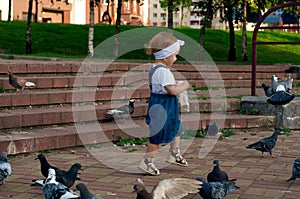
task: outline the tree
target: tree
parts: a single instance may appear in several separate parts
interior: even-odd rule
[[[7,22],[10,22],[11,20],[11,8],[12,0],[9,0],[8,14],[8,18]]]
[[[29,0],[28,3],[28,10],[27,23],[26,40],[26,54],[30,54],[32,53],[31,38],[31,24],[32,12],[33,0]]]
[[[200,45],[200,53],[199,58],[202,59],[202,53],[204,40],[205,32],[207,28],[211,28],[212,22],[213,17],[215,16],[220,7],[220,2],[216,0],[199,0],[199,1],[195,7],[193,8],[195,9],[199,9],[199,11],[202,17],[201,24],[202,26],[200,30],[200,39],[199,43]]]
[[[183,26],[184,8],[185,10],[185,8],[189,10],[190,10],[191,5],[192,1],[193,0],[173,0],[173,9],[172,7],[173,11],[171,12],[175,11],[176,12],[180,10],[181,11],[180,14],[181,15],[180,18],[180,26]],[[161,0],[159,1],[160,3],[160,7],[164,9],[164,10],[168,9],[169,3],[171,1],[167,0]],[[169,18],[169,15],[168,16]]]
[[[90,21],[89,25],[88,42],[88,53],[90,57],[93,57],[94,53],[94,45],[93,41],[94,37],[94,10],[95,2],[94,0],[90,0],[89,4],[90,8]]]
[[[247,44],[247,34],[246,36],[247,32],[246,24],[247,16],[247,0],[244,0],[243,6],[243,10],[242,27],[242,60],[244,61],[248,61]]]
[[[117,12],[116,27],[115,25],[116,29],[115,40],[114,52],[114,56],[117,57],[118,57],[119,52],[118,54],[119,47],[118,49],[119,40],[119,36],[118,34],[120,33],[121,19],[121,12],[122,4],[122,0],[118,0]]]
[[[237,56],[236,51],[235,33],[234,31],[234,14],[238,14],[237,10],[235,8],[239,6],[240,0],[222,0],[222,6],[220,7],[221,19],[228,22],[229,32],[229,36],[230,42],[228,56],[228,61],[236,61]],[[235,21],[239,19],[236,15],[235,17]]]
[[[168,27],[169,29],[173,29],[173,0],[168,0],[168,8],[167,6],[168,10]]]

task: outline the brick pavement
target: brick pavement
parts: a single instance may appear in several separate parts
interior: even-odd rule
[[[226,197],[228,199],[234,199],[238,198],[245,199],[262,198],[266,199],[289,198],[299,198],[300,194],[300,179],[293,182],[287,183],[286,181],[291,175],[291,170],[294,159],[300,157],[299,153],[300,139],[299,135],[300,131],[292,131],[290,136],[280,134],[274,153],[278,158],[272,158],[268,156],[262,159],[258,151],[246,149],[245,146],[271,134],[273,129],[261,131],[254,129],[246,131],[233,130],[236,134],[223,140],[219,140],[211,151],[203,159],[198,156],[200,147],[204,140],[203,138],[198,138],[191,140],[191,144],[187,149],[184,154],[189,163],[189,167],[179,167],[174,165],[170,165],[161,169],[162,176],[150,176],[139,173],[133,173],[123,172],[111,168],[102,163],[109,160],[118,164],[127,164],[126,161],[117,158],[111,159],[112,152],[103,145],[104,152],[101,158],[102,162],[93,157],[90,152],[94,149],[101,146],[78,147],[51,151],[45,155],[50,163],[64,169],[68,169],[71,164],[78,162],[82,164],[84,169],[81,173],[82,182],[87,185],[90,191],[106,199],[125,198],[135,198],[135,194],[131,193],[133,185],[137,178],[141,178],[147,186],[149,191],[161,179],[173,177],[183,177],[194,178],[198,175],[206,176],[208,172],[212,169],[212,159],[218,159],[222,169],[228,172],[230,178],[237,178],[237,184],[241,189],[233,192]],[[13,168],[13,172],[4,185],[0,186],[0,198],[20,198],[24,199],[31,198],[42,198],[40,187],[30,187],[31,180],[41,178],[39,162],[34,160],[37,153],[30,153],[13,156],[8,156]],[[201,197],[196,194],[185,197],[196,199]],[[146,150],[142,147],[138,147],[137,153]],[[124,149],[125,153],[129,153],[127,149]]]

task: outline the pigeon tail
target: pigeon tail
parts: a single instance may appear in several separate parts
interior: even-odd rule
[[[36,84],[32,82],[27,81],[25,84],[26,87],[36,87]]]

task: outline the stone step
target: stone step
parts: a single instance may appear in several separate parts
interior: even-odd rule
[[[139,70],[148,70],[152,65],[152,63],[141,61],[130,62],[126,61],[122,62],[121,61],[115,62],[95,61],[91,62],[81,60],[75,61],[65,60],[67,61],[38,61],[28,60],[24,61],[16,60],[6,60],[2,59],[0,65],[0,74],[6,75],[8,69],[17,74],[42,74],[75,73],[85,73],[87,72],[92,73],[120,71]],[[195,69],[202,72],[216,71],[216,69],[221,72],[252,72],[252,65],[230,65],[226,64],[224,65],[220,64],[216,65],[194,65],[187,63],[181,63],[179,62],[174,64],[173,68],[178,71],[195,71]],[[280,73],[291,68],[291,65],[287,64],[280,64],[276,65],[256,65],[256,72]]]
[[[112,122],[107,123],[103,122],[95,123],[82,123],[74,125],[64,125],[42,128],[24,129],[4,132],[0,134],[0,151],[6,151],[10,154],[15,154],[39,151],[77,146],[86,145],[90,145],[98,143],[115,141],[121,138],[136,137],[148,137],[148,128],[144,119],[137,119],[135,120],[124,120],[126,121],[116,123]],[[249,115],[229,114],[225,115],[219,114],[187,114],[180,117],[185,130],[197,130],[203,128],[214,120],[224,128],[235,129],[262,128],[267,128],[274,125],[274,116],[259,116]]]
[[[88,88],[83,90],[75,89],[60,89],[30,90],[26,90],[22,93],[1,93],[0,110],[4,108],[13,108],[34,106],[57,105],[63,105],[67,104],[84,102],[109,103],[115,100],[135,98],[136,99],[145,99],[149,98],[149,90],[148,86],[141,86],[143,87],[135,88],[131,87],[127,88],[119,88],[115,89],[109,88],[103,88],[94,90]],[[195,95],[197,95],[198,99],[206,99],[208,100],[213,99],[217,96],[232,98],[242,96],[242,95],[247,96],[251,94],[251,89],[248,87],[237,88],[233,87],[216,90],[199,90],[194,92]],[[258,96],[265,96],[264,92],[262,88],[255,89]],[[292,93],[296,95],[300,95],[300,88],[298,87],[292,89]],[[193,91],[189,91],[191,94],[190,98],[192,97]],[[113,91],[117,90],[117,92]]]
[[[25,128],[39,126],[39,127],[51,125],[60,125],[74,123],[74,121],[90,122],[95,120],[104,121],[108,120],[106,112],[110,109],[120,107],[121,105],[128,104],[128,102],[124,103],[111,103],[96,105],[92,104],[80,105],[72,105],[40,107],[29,108],[15,109],[5,109],[0,112],[0,129],[6,129]],[[240,99],[220,99],[218,100],[194,100],[190,102],[190,112],[204,113],[213,112],[238,112],[240,105]],[[132,116],[134,118],[145,117],[147,109],[147,103],[143,102],[135,102],[135,110]]]

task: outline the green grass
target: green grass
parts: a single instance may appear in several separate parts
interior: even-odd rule
[[[37,23],[32,23],[31,34],[33,56],[47,56],[73,58],[86,58],[88,50],[87,47],[88,25],[59,24]],[[10,23],[4,22],[0,22],[0,53],[4,53],[10,55],[25,55],[26,22],[22,21],[14,21]],[[300,45],[258,45],[257,50],[257,56],[258,64],[266,64],[283,63],[300,64]],[[215,62],[227,62],[228,51],[229,47],[229,32],[226,30],[207,30],[205,36],[204,47]],[[278,31],[262,31],[258,33],[257,41],[300,41],[300,34],[290,33]],[[94,42],[94,47],[114,35],[116,27],[107,25],[99,25],[95,25]],[[153,59],[145,54],[142,44],[139,49],[132,51],[121,56],[120,59],[127,59],[146,60]],[[199,29],[186,28],[175,28],[174,30],[184,34],[198,42],[200,33]],[[241,51],[242,31],[235,31],[236,38],[237,58],[237,62],[242,62],[241,57]],[[251,64],[251,50],[252,32],[247,32],[247,43],[248,55],[249,61],[245,64]],[[127,26],[121,26],[121,32],[141,27]],[[147,38],[148,35],[143,34],[142,30],[138,35],[134,35],[139,41],[140,38]]]

